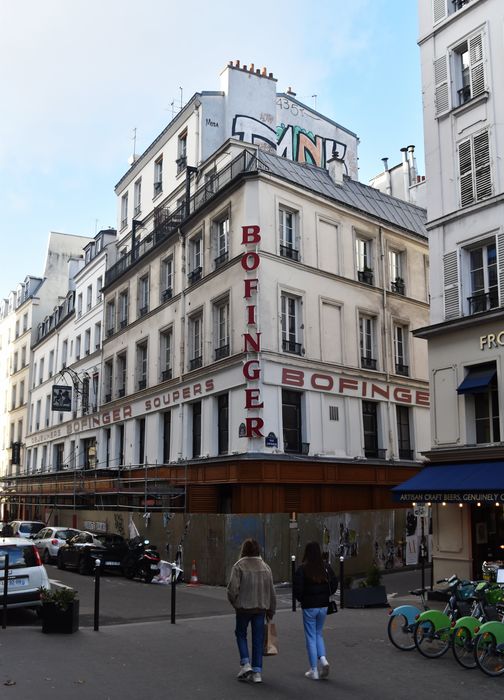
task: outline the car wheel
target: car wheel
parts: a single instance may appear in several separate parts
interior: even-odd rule
[[[44,564],[49,564],[51,561],[51,556],[48,549],[45,549],[43,553],[42,560]]]
[[[84,575],[88,575],[91,573],[89,563],[85,557],[81,556],[79,560],[78,566],[78,570],[80,574]]]
[[[57,568],[61,570],[65,570],[66,567],[65,566],[61,553],[59,553],[57,559]]]

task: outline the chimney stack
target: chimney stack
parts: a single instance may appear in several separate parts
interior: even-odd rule
[[[342,159],[337,155],[333,155],[327,163],[327,167],[329,174],[331,178],[335,184],[340,185],[343,183],[343,177],[346,173],[346,167],[343,159]]]

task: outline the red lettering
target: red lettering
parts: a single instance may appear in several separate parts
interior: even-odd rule
[[[198,383],[194,385],[193,390],[193,394],[196,395],[201,395],[202,391],[202,389],[201,384]]]
[[[260,367],[259,360],[250,360],[246,362],[243,366],[243,374],[245,379],[253,381],[259,379],[261,372]],[[256,369],[250,369],[251,365],[256,365]]]
[[[208,391],[212,391],[214,388],[214,380],[212,379],[207,379],[205,382],[205,390]]]
[[[416,403],[419,405],[425,406],[429,406],[430,404],[430,396],[429,392],[425,391],[416,391],[415,395]]]
[[[103,424],[109,424],[110,422],[110,414],[111,413],[107,412],[103,414],[102,418]],[[147,410],[149,410],[148,408]]]
[[[389,399],[390,392],[390,388],[391,387],[387,386],[385,388],[378,386],[380,385],[372,384],[371,387],[371,394],[373,398],[376,395],[380,396],[386,399]]]
[[[255,325],[256,323],[256,307],[255,305],[251,305],[246,307],[247,311],[247,325]]]
[[[334,387],[334,381],[330,375],[324,375],[316,373],[312,375],[311,380],[311,384],[313,388],[317,389],[321,389],[329,391]]]
[[[241,264],[244,270],[248,272],[254,270],[258,268],[260,264],[260,258],[257,252],[247,252],[242,256],[241,260]]]
[[[358,390],[358,381],[356,380],[350,379],[346,379],[342,377],[339,380],[339,393],[344,393],[344,392],[346,388],[354,390]]]
[[[257,333],[257,339],[248,333],[243,334],[244,342],[244,346],[243,351],[246,352],[252,351],[259,352],[260,350],[260,339],[261,333]]]
[[[362,395],[363,397],[367,396],[367,382],[363,381],[361,385],[361,389]]]
[[[264,425],[264,421],[258,417],[245,417],[245,423],[246,427],[245,432],[246,437],[250,438],[255,437],[264,437],[262,433],[260,432]]]
[[[260,227],[256,225],[250,226],[242,226],[242,244],[245,245],[259,243],[261,239],[260,232]]]
[[[160,397],[155,397],[155,399],[153,401],[154,406],[157,408],[159,408],[161,405],[161,401]]]
[[[152,407],[151,400],[146,400],[145,403],[145,409],[146,411],[150,411]]]
[[[124,418],[131,417],[132,415],[132,409],[130,405],[126,405],[128,406],[123,407],[123,416]]]
[[[265,405],[263,402],[258,403],[256,402],[260,401],[260,390],[257,388],[250,389],[245,389],[245,394],[246,398],[245,403],[245,409],[261,408]],[[253,403],[255,401],[256,403]]]
[[[258,281],[257,277],[252,279],[245,279],[244,281],[245,291],[244,298],[247,299],[251,298],[252,294],[252,292],[257,291],[257,285]]]
[[[174,402],[178,400],[180,396],[180,394],[179,390],[175,390],[173,393],[173,400]]]
[[[303,371],[284,368],[282,370],[282,378],[281,380],[282,384],[299,387],[304,387],[304,373]]]
[[[185,400],[186,399],[190,398],[191,394],[190,387],[184,387],[182,391],[182,396]]]
[[[393,393],[394,398],[397,402],[406,403],[412,403],[411,390],[399,387],[395,387]]]
[[[112,420],[115,421],[119,421],[120,419],[120,412],[118,408],[112,410]]]

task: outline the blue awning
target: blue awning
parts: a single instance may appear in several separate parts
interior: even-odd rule
[[[496,368],[486,368],[488,369],[471,370],[462,382],[457,389],[457,394],[476,393],[486,391],[489,385],[493,379],[496,373]]]
[[[493,502],[499,502],[504,503],[504,461],[450,464],[425,467],[413,477],[392,489],[394,500],[407,503],[415,501],[422,502],[456,502],[460,503]]]

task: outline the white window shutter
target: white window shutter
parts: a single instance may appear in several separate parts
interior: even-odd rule
[[[459,287],[458,260],[458,254],[456,250],[445,254],[443,259],[444,271],[444,299],[445,319],[455,318],[460,316]]]
[[[485,82],[484,57],[483,48],[483,36],[481,33],[472,37],[469,41],[469,57],[470,75],[471,97],[472,98],[476,97],[484,92],[486,87]]]
[[[492,183],[489,144],[489,132],[486,130],[473,137],[474,159],[475,180],[476,188],[476,200],[479,201],[484,198],[488,197],[492,195]]]
[[[458,144],[459,175],[460,189],[460,199],[462,207],[472,204],[474,200],[473,171],[472,157],[471,140],[469,139]]]
[[[448,56],[446,55],[439,58],[434,61],[435,102],[435,107],[436,117],[444,113],[450,109],[448,74]]]
[[[433,22],[436,23],[440,21],[446,17],[447,13],[447,0],[432,0],[433,12]]]
[[[499,296],[499,305],[504,307],[504,233],[497,234],[497,262],[498,274]]]

